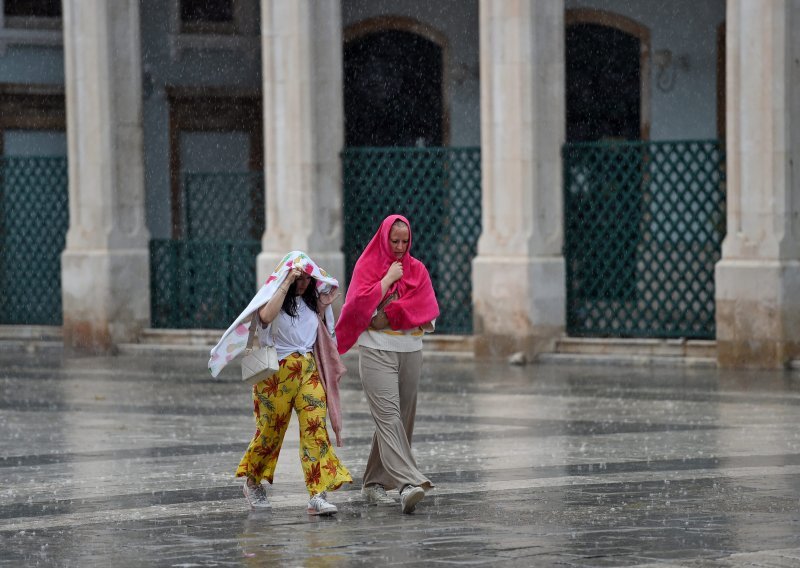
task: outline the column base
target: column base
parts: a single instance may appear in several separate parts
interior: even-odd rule
[[[565,332],[565,265],[562,257],[500,257],[478,256],[473,262],[473,294],[475,341],[475,354],[479,357],[494,358],[505,357],[518,352],[523,352],[527,360],[534,360],[538,354],[555,350],[555,341]]]
[[[147,248],[121,251],[64,251],[61,258],[64,346],[68,350],[98,353],[113,353],[117,344],[137,341],[143,329],[150,326],[150,286],[149,253]]]
[[[800,262],[793,261],[721,260],[715,268],[717,347],[719,367],[727,368],[780,369],[786,367],[791,360],[800,357]]]
[[[538,335],[531,334],[527,335],[507,335],[496,333],[486,333],[476,336],[474,340],[474,351],[476,358],[491,359],[505,358],[516,353],[524,353],[526,361],[534,361],[537,356],[542,353],[550,353],[555,351],[556,341],[564,333],[564,327],[545,328],[540,326],[536,331]]]

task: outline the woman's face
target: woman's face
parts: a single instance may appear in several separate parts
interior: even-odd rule
[[[305,292],[312,279],[312,277],[308,274],[305,273],[297,277],[295,281],[296,287],[296,295],[302,296]]]
[[[407,251],[409,242],[409,229],[407,225],[403,224],[396,224],[391,227],[389,238],[390,247],[396,259],[400,260]]]

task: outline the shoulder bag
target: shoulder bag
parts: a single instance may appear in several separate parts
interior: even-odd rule
[[[242,380],[252,384],[256,384],[272,376],[279,368],[279,362],[276,349],[273,345],[261,346],[259,341],[255,340],[257,326],[260,327],[260,318],[257,311],[253,315],[250,325],[247,345],[241,362]]]

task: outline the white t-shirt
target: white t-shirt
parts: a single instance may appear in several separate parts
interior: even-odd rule
[[[305,354],[312,351],[315,343],[319,320],[315,312],[308,307],[301,297],[297,297],[297,318],[292,318],[281,309],[271,325],[261,332],[260,338],[262,345],[273,344],[273,338],[278,357],[282,359],[294,352]]]

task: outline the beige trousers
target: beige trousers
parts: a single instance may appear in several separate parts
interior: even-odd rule
[[[411,446],[416,410],[417,394],[422,365],[422,350],[409,353],[380,350],[359,346],[359,369],[362,383],[376,428],[363,479],[363,485],[381,484],[387,489],[401,489],[406,485],[416,485],[429,490],[434,485],[418,469],[412,453]]]

